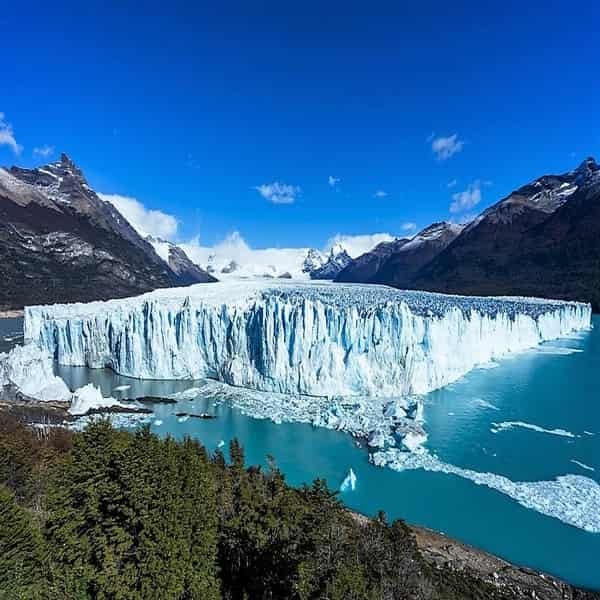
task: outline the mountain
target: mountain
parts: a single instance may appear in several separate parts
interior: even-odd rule
[[[420,289],[469,294],[514,294],[591,301],[595,310],[600,310],[600,168],[593,158],[588,158],[578,168],[561,175],[546,175],[520,188],[484,212],[464,230],[458,238],[413,277],[411,286]]]
[[[358,283],[371,281],[384,263],[392,254],[398,251],[406,244],[410,241],[410,238],[401,238],[388,242],[381,242],[370,251],[363,254],[356,258],[341,271],[336,277],[336,281],[343,282],[353,282]]]
[[[337,276],[336,281],[343,282],[361,282],[382,283],[402,287],[410,287],[412,276],[461,234],[464,226],[445,222],[439,222],[431,225],[421,231],[411,239],[402,238],[394,241],[380,244],[368,253],[364,254],[353,261]]]
[[[325,260],[322,254],[317,250],[313,248],[310,248],[307,253],[306,257],[303,262],[302,267],[302,272],[308,274],[310,277],[310,273],[315,272],[322,268]]]
[[[410,240],[391,253],[370,281],[376,283],[384,283],[400,287],[409,287],[413,275],[436,256],[461,234],[465,226],[446,222],[436,222],[421,231]]]
[[[319,280],[326,280],[335,279],[352,261],[352,259],[344,247],[340,244],[335,244],[330,250],[326,260],[322,258],[321,265],[311,269],[308,273],[311,279]],[[307,256],[307,260],[314,260],[315,256],[313,255]]]
[[[3,282],[0,292],[0,308],[19,308],[26,304],[85,301],[134,295],[157,288],[182,285],[189,282],[173,271],[169,266],[110,203],[104,202],[89,186],[82,172],[64,153],[60,160],[35,169],[13,167],[8,170],[0,168],[0,272]]]
[[[177,276],[181,284],[186,285],[197,283],[215,282],[217,279],[192,262],[183,249],[174,243],[158,238],[148,236],[146,239],[155,250],[156,254],[163,259]]]

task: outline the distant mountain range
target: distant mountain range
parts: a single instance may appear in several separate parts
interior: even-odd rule
[[[596,311],[600,309],[600,167],[593,158],[588,158],[578,168],[560,175],[546,175],[518,189],[488,209],[465,227],[446,223],[437,223],[423,230],[411,240],[402,239],[381,245],[351,262],[337,277],[336,281],[357,281],[388,284],[401,287],[462,294],[501,295],[525,295],[590,301]]]
[[[545,175],[511,193],[465,226],[441,221],[428,226],[413,237],[384,242],[363,255],[351,257],[344,245],[336,242],[325,254],[313,248],[250,250],[240,238],[215,249],[201,248],[151,237],[143,238],[113,205],[99,197],[89,185],[80,169],[64,153],[58,161],[35,169],[0,169],[0,277],[0,310],[18,308],[28,304],[85,301],[134,295],[157,288],[186,285],[231,277],[256,277],[330,279],[340,282],[364,282],[451,293],[491,295],[526,295],[591,301],[595,310],[600,310],[600,168],[593,158],[586,159],[578,168],[560,175]]]
[[[128,296],[162,287],[185,285],[194,282],[215,281],[211,276],[186,260],[178,248],[165,261],[147,240],[143,239],[111,204],[102,200],[89,186],[82,172],[64,153],[60,160],[35,169],[12,168],[0,170],[0,275],[3,284],[0,288],[0,309],[19,308],[27,304],[84,301]]]

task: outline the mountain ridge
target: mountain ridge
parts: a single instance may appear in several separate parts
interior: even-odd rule
[[[83,173],[65,153],[59,160],[33,169],[14,167],[7,169],[0,168],[0,274],[6,283],[0,291],[0,308],[17,309],[27,304],[84,301],[127,296],[162,287],[178,286],[187,283],[158,256],[151,245],[142,238],[114,206],[102,200],[88,184]]]

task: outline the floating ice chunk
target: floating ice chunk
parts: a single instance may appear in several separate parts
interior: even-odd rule
[[[474,400],[474,403],[481,407],[486,408],[497,411],[500,410],[498,407],[491,403],[483,399],[479,398],[478,398]]]
[[[85,386],[78,389],[73,393],[71,404],[69,411],[72,415],[84,415],[93,410],[104,409],[114,407],[123,407],[124,405],[113,398],[103,398],[100,389],[90,382]]]
[[[572,348],[557,346],[553,346],[549,345],[547,346],[543,345],[533,349],[536,352],[544,354],[563,356],[580,353],[584,350],[577,348]]]
[[[131,385],[122,385],[115,387],[113,391],[117,391],[120,392],[128,390],[131,388]]]
[[[385,432],[380,430],[375,430],[369,434],[368,441],[368,446],[372,448],[384,448],[386,444],[387,440],[387,436]]]
[[[176,400],[193,400],[201,393],[202,389],[197,387],[193,387],[185,390],[181,392],[176,393],[172,395],[172,398]]]
[[[414,453],[401,452],[396,449],[391,449],[375,453],[370,458],[376,466],[387,466],[398,471],[413,469],[423,469],[428,471],[445,473],[458,476],[472,481],[476,484],[486,486],[509,496],[525,507],[558,519],[568,524],[592,533],[600,533],[600,486],[596,481],[584,476],[570,474],[561,476],[552,481],[515,482],[501,475],[474,471],[443,462],[423,449]]]
[[[584,463],[574,459],[570,459],[572,460],[570,462],[575,464],[582,468],[582,469],[590,471],[595,471],[595,468],[588,465]]]
[[[178,418],[178,422],[181,423],[185,422],[190,419],[189,415],[184,415],[179,417]]]
[[[571,432],[563,429],[547,429],[534,424],[518,421],[506,421],[508,422],[492,423],[493,428],[491,429],[492,433],[497,433],[514,428],[522,428],[527,429],[541,433],[545,433],[564,437],[573,438],[579,437]]]
[[[350,468],[348,473],[342,482],[340,486],[340,491],[344,493],[351,491],[355,491],[357,479],[355,474],[352,468]]]
[[[419,431],[415,430],[416,431],[410,431],[403,436],[402,442],[403,446],[410,452],[414,452],[422,446],[427,440],[427,435],[424,430]]]
[[[160,419],[156,419],[153,424],[157,427],[162,425],[163,423],[164,422]]]
[[[218,444],[217,443],[217,448],[219,448],[219,449],[224,447],[225,446],[225,442],[224,440],[220,440]]]
[[[489,362],[478,365],[479,370],[480,369],[487,369],[487,370],[496,368],[500,366],[501,365],[497,362],[493,361],[489,361]]]

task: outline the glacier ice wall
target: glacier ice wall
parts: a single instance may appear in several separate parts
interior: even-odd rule
[[[390,396],[429,392],[459,378],[479,364],[591,326],[591,310],[588,304],[533,299],[465,297],[397,290],[383,286],[251,282],[227,282],[152,292],[135,298],[83,304],[30,307],[25,310],[25,339],[55,356],[60,364],[110,368],[121,374],[139,378],[162,379],[214,378],[232,385],[273,392],[331,396],[375,395]]]

